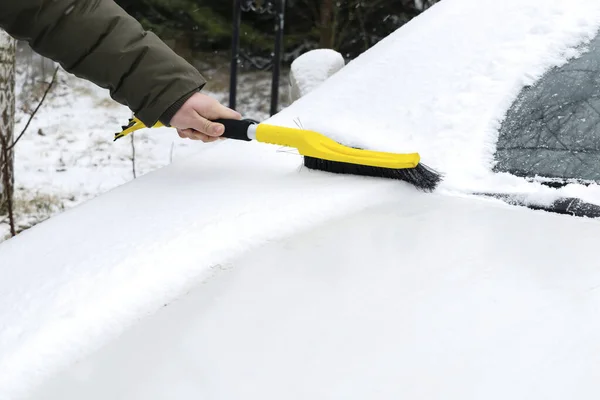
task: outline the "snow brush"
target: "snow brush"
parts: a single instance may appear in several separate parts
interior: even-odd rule
[[[238,120],[226,119],[212,121],[225,125],[225,130],[221,137],[245,141],[255,140],[259,142],[294,148],[304,157],[304,165],[310,169],[334,173],[376,177],[400,180],[410,183],[419,189],[425,191],[433,191],[441,180],[441,175],[420,162],[420,155],[416,153],[400,154],[359,149],[345,146],[319,133],[308,130],[270,125],[247,119]],[[122,127],[122,131],[116,134],[114,141],[135,131],[146,127],[138,118],[132,118],[127,125]],[[159,121],[152,128],[165,127]]]

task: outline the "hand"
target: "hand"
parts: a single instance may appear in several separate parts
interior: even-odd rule
[[[170,124],[172,127],[176,128],[178,133],[181,138],[188,138],[194,140],[200,140],[207,143],[217,140],[224,132],[224,127],[222,124],[211,122],[217,119],[242,119],[241,114],[219,103],[216,99],[201,93],[197,93],[188,99],[172,118]]]

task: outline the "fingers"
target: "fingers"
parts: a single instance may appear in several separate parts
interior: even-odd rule
[[[215,137],[220,136],[224,133],[225,128],[223,124],[215,122],[213,121],[220,119],[234,119],[238,120],[242,118],[241,114],[215,101],[213,106],[202,115],[197,112],[192,121],[191,128],[195,130],[203,133],[206,135]]]
[[[207,143],[211,143],[221,138],[217,137],[209,136],[203,133],[196,131],[192,129],[177,129],[177,132],[180,137],[184,139],[198,140]]]
[[[225,128],[223,124],[214,121],[220,119],[234,119],[238,120],[242,118],[241,114],[223,105],[215,99],[201,93],[197,93],[189,98],[173,117],[171,121],[171,126],[177,129],[180,137],[207,142],[211,142],[223,135]]]
[[[194,113],[191,117],[189,124],[191,129],[208,136],[217,137],[223,134],[225,128],[223,124],[218,123],[211,121],[197,113]]]
[[[217,115],[213,118],[210,116],[206,116],[213,119],[233,119],[238,120],[242,118],[241,114],[240,113],[225,106],[219,103],[217,107],[216,114]]]

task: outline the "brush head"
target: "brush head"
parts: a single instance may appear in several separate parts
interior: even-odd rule
[[[442,175],[421,163],[414,168],[396,169],[361,165],[335,161],[326,160],[314,157],[304,156],[304,164],[308,169],[317,170],[334,173],[386,178],[399,180],[407,182],[413,185],[423,191],[430,192],[436,189],[442,179]]]

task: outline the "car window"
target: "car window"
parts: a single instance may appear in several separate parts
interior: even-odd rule
[[[509,110],[501,126],[497,146],[495,171],[508,172],[518,176],[572,179],[600,182],[600,34],[588,46],[588,51],[560,67],[556,67],[547,73],[535,84],[524,89]]]

